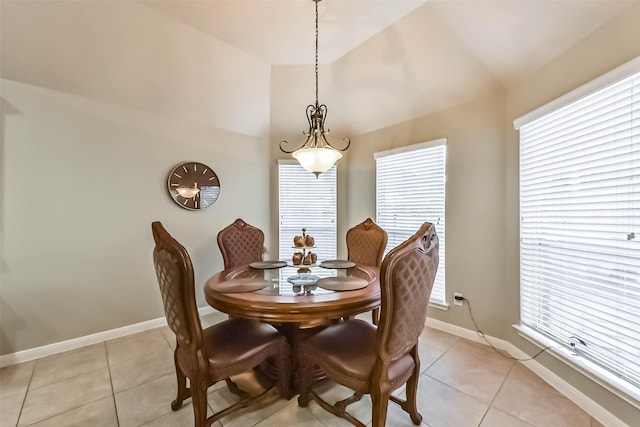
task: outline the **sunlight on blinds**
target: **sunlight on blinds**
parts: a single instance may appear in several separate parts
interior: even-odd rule
[[[520,127],[520,238],[521,322],[569,348],[636,387],[640,387],[640,72],[628,77]]]
[[[377,224],[388,233],[388,243],[385,254],[415,233],[424,222],[430,222],[434,224],[440,243],[439,253],[440,257],[439,266],[430,301],[445,305],[445,177],[446,139],[438,140],[381,153],[376,153],[376,186]]]
[[[279,259],[290,261],[295,250],[293,246],[293,236],[302,234],[302,227],[306,228],[308,234],[314,237],[316,247],[310,251],[318,254],[318,260],[336,259],[337,247],[337,228],[336,224],[337,208],[336,165],[328,171],[320,174],[318,178],[313,174],[305,170],[297,163],[280,162],[278,166],[279,174]]]

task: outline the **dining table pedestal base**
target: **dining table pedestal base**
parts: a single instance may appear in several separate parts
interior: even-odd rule
[[[298,375],[299,367],[298,348],[299,342],[317,333],[338,320],[329,320],[322,322],[315,322],[302,324],[292,322],[277,324],[273,324],[286,338],[291,348],[291,388],[295,394],[300,393],[300,383]],[[276,365],[273,360],[269,359],[260,365],[261,372],[270,379],[277,380],[279,373]],[[326,378],[326,374],[318,368],[312,377],[314,381],[320,381]]]

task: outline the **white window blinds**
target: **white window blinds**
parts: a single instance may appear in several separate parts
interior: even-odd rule
[[[316,249],[310,250],[318,255],[318,260],[336,259],[337,248],[336,244],[337,232],[336,224],[337,210],[336,165],[328,171],[320,174],[318,178],[313,174],[303,169],[297,162],[279,161],[278,165],[279,175],[279,259],[290,261],[295,250],[293,246],[293,239],[295,235],[301,235],[303,226],[308,234],[314,237]]]
[[[440,257],[439,266],[431,297],[432,302],[445,304],[445,175],[446,139],[437,140],[375,154],[376,164],[376,196],[377,214],[376,221],[388,234],[388,242],[385,254],[415,233],[424,222],[432,222],[436,228],[440,244],[439,253]]]
[[[635,387],[640,387],[640,73],[633,74],[606,86],[520,127],[520,251],[521,323],[568,347],[594,364]]]

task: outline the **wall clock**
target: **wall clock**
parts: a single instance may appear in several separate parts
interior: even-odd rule
[[[200,210],[205,209],[213,205],[219,196],[220,190],[220,182],[215,172],[208,166],[198,162],[184,162],[175,167],[170,173],[168,179],[168,190],[170,195],[175,202],[184,209],[193,210]]]

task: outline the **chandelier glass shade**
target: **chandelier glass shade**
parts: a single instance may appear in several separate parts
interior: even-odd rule
[[[325,104],[319,104],[318,99],[318,3],[322,0],[312,0],[315,4],[315,103],[307,106],[306,113],[309,129],[303,133],[307,138],[305,142],[294,149],[285,148],[290,144],[285,140],[280,141],[280,147],[281,151],[291,154],[300,164],[304,169],[315,174],[316,176],[330,169],[342,156],[341,151],[347,150],[350,144],[350,139],[346,137],[342,139],[346,146],[339,148],[329,143],[325,135],[329,133],[329,129],[325,130],[324,125],[327,114],[327,108]]]
[[[305,169],[318,175],[329,170],[343,155],[338,151],[329,147],[315,148],[304,147],[292,153],[292,155],[300,164]]]

